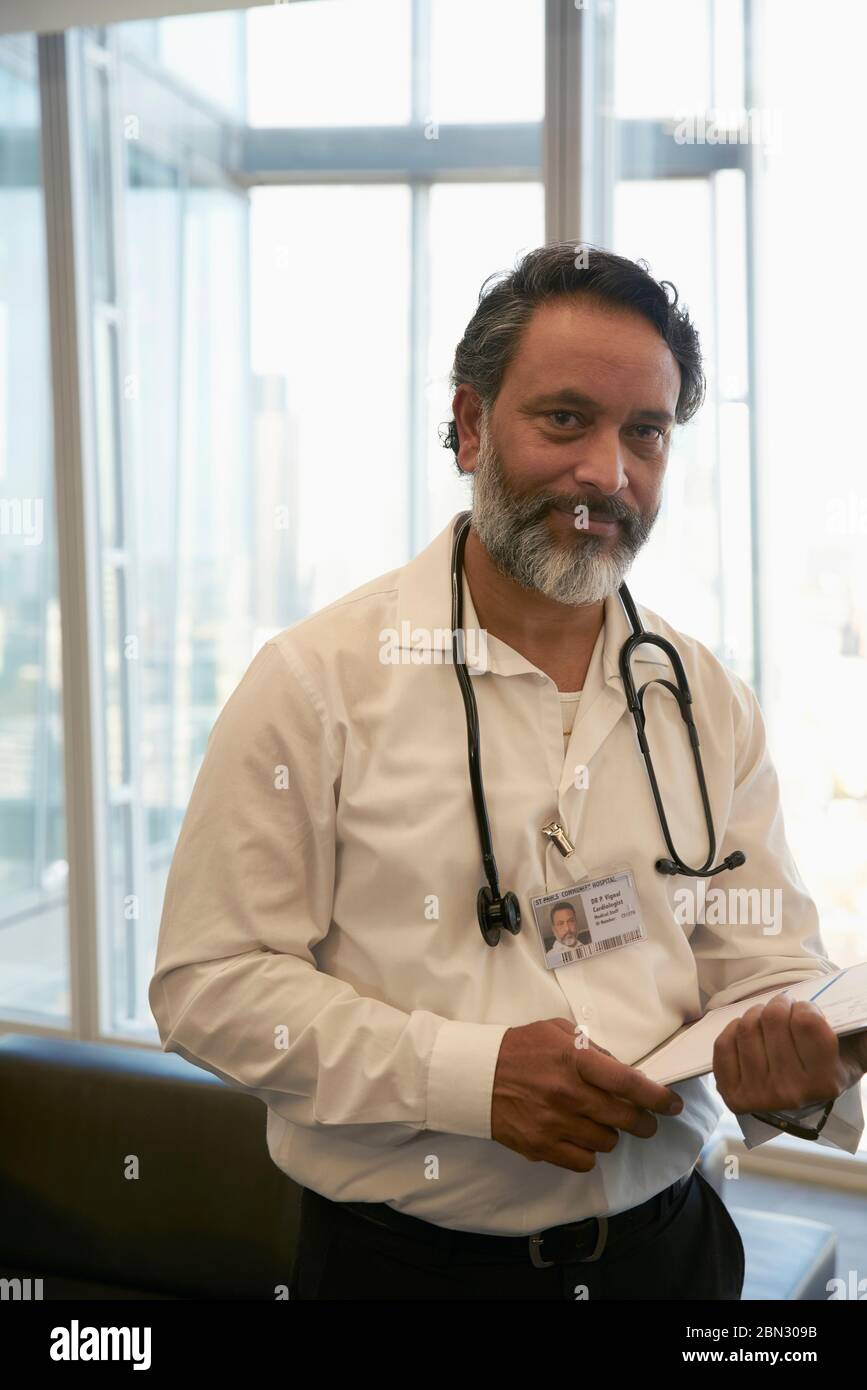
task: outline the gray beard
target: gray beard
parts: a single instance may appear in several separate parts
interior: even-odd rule
[[[617,590],[656,520],[656,512],[649,521],[620,501],[610,497],[575,497],[575,506],[584,500],[593,511],[621,522],[621,533],[615,542],[585,532],[578,538],[554,536],[546,517],[555,496],[551,493],[515,494],[505,479],[499,457],[490,442],[488,430],[483,424],[473,486],[472,524],[495,566],[506,576],[528,589],[539,591],[555,601],[574,606],[599,602]]]

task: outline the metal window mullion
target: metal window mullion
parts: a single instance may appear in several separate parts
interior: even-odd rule
[[[57,520],[58,586],[61,619],[66,841],[69,864],[68,939],[70,982],[70,1032],[79,1039],[95,1039],[98,1034],[98,948],[103,901],[106,837],[101,791],[105,783],[105,750],[101,714],[104,704],[100,662],[100,567],[94,443],[86,208],[86,176],[80,144],[82,99],[77,34],[67,32],[40,36],[38,46],[53,414],[53,456]]]
[[[720,298],[717,223],[718,202],[715,178],[711,175],[708,179],[709,218],[709,249],[712,304],[712,353],[716,368],[714,387],[713,414],[713,493],[716,509],[715,541],[716,547],[716,587],[718,608],[720,653],[723,659],[727,644],[727,588],[723,565],[721,452],[720,375],[720,328],[719,324]]]
[[[173,812],[178,749],[176,745],[180,699],[179,664],[178,660],[180,597],[179,573],[182,538],[181,511],[183,496],[183,479],[184,453],[183,449],[185,348],[184,324],[185,318],[186,214],[189,192],[188,176],[184,167],[180,164],[177,168],[177,295],[175,327],[176,359],[176,389],[174,429],[175,466],[172,472],[174,491],[171,501],[173,524],[171,555],[171,578],[170,627],[168,639],[170,671],[169,682],[169,722],[168,737],[169,759],[168,807]],[[174,827],[169,831],[174,845]],[[245,282],[249,285],[249,273]]]
[[[585,166],[584,183],[589,215],[583,218],[589,229],[584,236],[605,247],[612,246],[614,237],[614,194],[617,181],[632,177],[631,147],[626,148],[624,138],[627,124],[616,116],[615,51],[616,41],[613,3],[600,3],[586,16],[582,42],[583,69],[587,84],[587,99],[583,105],[585,127],[588,132],[597,128],[598,134],[594,149],[589,146],[582,152]],[[638,131],[642,139],[648,139],[644,132]],[[587,106],[591,99],[593,103],[592,109]]]
[[[428,520],[426,423],[427,417],[427,395],[426,390],[428,357],[430,268],[429,205],[430,193],[429,184],[416,182],[411,185],[411,267],[408,388],[409,392],[408,429],[409,449],[408,510],[408,555],[413,557],[424,542]]]
[[[128,659],[120,648],[122,706],[129,785],[132,792],[124,839],[127,875],[123,897],[133,894],[138,916],[128,920],[124,914],[124,902],[111,904],[113,919],[122,924],[126,941],[128,1020],[132,1020],[138,983],[149,971],[145,950],[147,894],[144,813],[143,805],[141,663],[144,658],[138,626],[141,614],[138,598],[138,561],[135,520],[135,479],[127,445],[129,404],[125,399],[124,384],[130,373],[126,337],[129,321],[123,267],[125,256],[124,189],[124,129],[120,85],[119,38],[113,29],[104,55],[108,84],[109,131],[106,146],[108,157],[107,184],[110,200],[112,279],[116,296],[112,308],[115,324],[114,347],[117,372],[114,379],[118,390],[117,413],[118,484],[124,558],[123,583],[119,584],[121,640],[134,632],[140,641],[137,659]],[[106,1003],[113,984],[111,932],[105,934],[100,975],[106,986]],[[108,1024],[109,1010],[105,1007],[101,1024]]]
[[[44,678],[38,685],[35,729],[33,783],[34,793],[33,816],[34,845],[33,864],[35,884],[38,890],[43,884],[47,859],[50,783],[48,763],[50,702],[50,687],[48,679]],[[39,612],[43,620],[40,625],[37,668],[47,676],[48,651],[47,616],[50,591],[49,582],[49,566],[43,563],[39,568]]]
[[[582,42],[586,13],[585,9],[559,0],[545,0],[545,110],[543,126],[543,173],[545,204],[545,239],[547,243],[582,236],[583,203],[581,186],[585,152],[581,147],[587,131],[583,121]]]
[[[713,408],[713,491],[716,513],[715,537],[716,549],[716,584],[718,611],[720,656],[724,661],[727,644],[727,584],[722,562],[722,542],[723,511],[721,467],[720,332],[720,287],[718,231],[718,192],[716,178],[711,174],[707,180],[709,219],[709,247],[712,308],[713,359],[716,365]],[[708,90],[711,110],[717,107],[715,0],[708,1],[707,63]]]
[[[762,580],[762,555],[760,536],[763,514],[759,454],[760,424],[760,394],[758,382],[758,328],[756,306],[756,266],[757,208],[756,165],[762,154],[755,146],[747,146],[749,157],[745,164],[747,359],[747,392],[750,404],[749,425],[752,620],[753,687],[758,698],[762,703],[765,671],[764,634],[764,586]],[[743,18],[744,52],[744,106],[749,112],[756,104],[757,89],[754,55],[758,46],[760,15],[752,0],[744,0]]]
[[[429,322],[430,245],[429,240],[429,203],[430,185],[426,180],[410,180],[409,189],[411,199],[408,393],[407,526],[408,557],[414,556],[424,541],[427,531],[427,504],[426,393]],[[431,17],[430,0],[412,0],[411,43],[412,122],[418,127],[430,118],[430,43]]]
[[[240,303],[241,335],[240,414],[241,437],[253,441],[254,425],[251,284],[251,238],[250,227],[251,201],[248,187],[236,187],[232,196],[243,206],[243,215],[240,220],[241,263],[239,283],[243,286]],[[265,519],[260,516],[260,492],[258,487],[245,489],[246,518],[251,556],[255,557],[259,551],[259,532]],[[252,622],[253,638],[256,641],[260,628],[260,600],[257,564],[251,563],[249,573],[249,611]],[[247,75],[246,46],[247,31],[245,18],[241,17],[239,27],[240,64],[242,73]],[[246,76],[242,79],[244,111],[246,117]],[[237,143],[240,149],[240,136]]]

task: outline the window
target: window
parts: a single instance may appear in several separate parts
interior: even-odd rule
[[[764,429],[760,494],[765,705],[780,776],[790,842],[804,880],[819,906],[823,934],[834,959],[843,967],[867,956],[867,742],[862,734],[867,683],[867,503],[859,411],[863,388],[863,321],[867,300],[861,265],[864,181],[850,161],[851,147],[843,132],[857,119],[858,56],[867,40],[867,14],[862,7],[833,3],[822,9],[822,31],[799,25],[793,8],[773,0],[765,8],[763,84],[775,138],[760,171],[760,214],[756,229],[756,316]],[[814,78],[807,93],[797,78],[808,61]]]
[[[3,500],[0,719],[4,771],[0,1011],[21,1025],[154,1042],[147,997],[168,863],[211,726],[255,651],[269,635],[418,552],[472,496],[437,435],[449,413],[451,356],[485,279],[549,237],[565,235],[613,247],[675,283],[701,333],[710,388],[704,410],[676,435],[657,532],[633,568],[636,597],[709,645],[760,693],[780,774],[789,838],[838,963],[865,955],[867,764],[856,735],[867,686],[867,582],[859,443],[845,421],[860,388],[859,188],[842,142],[833,140],[800,86],[814,34],[779,0],[758,7],[730,0],[604,0],[575,8],[528,0],[304,0],[291,4],[133,22],[0,42],[0,496]],[[70,235],[74,243],[82,358],[78,398],[51,400],[50,299],[43,191],[63,188],[62,169],[40,170],[39,63],[63,56],[72,94],[63,112],[72,160]],[[82,485],[94,504],[81,566],[57,544],[50,419],[82,431]],[[837,2],[822,12],[836,60],[816,75],[830,112],[856,84],[864,18]],[[92,638],[91,670],[78,670],[68,648],[61,690],[60,594]],[[66,794],[90,828],[95,860],[68,879]],[[82,709],[95,795],[82,798],[75,752]],[[581,16],[581,72],[558,41]],[[87,701],[69,689],[71,670],[87,685]],[[84,963],[69,972],[69,933]]]
[[[668,0],[651,8],[634,0],[617,0],[616,5],[597,7],[591,31],[591,149],[588,163],[585,238],[635,259],[644,258],[656,279],[672,281],[700,334],[708,384],[707,402],[692,422],[675,431],[661,509],[650,544],[639,554],[632,571],[635,595],[681,630],[697,635],[742,677],[758,685],[761,673],[755,647],[751,496],[751,391],[747,321],[747,148],[736,139],[744,106],[744,26],[742,0]],[[721,144],[710,122],[717,121],[727,139]]]
[[[71,161],[70,201],[58,214],[75,257],[82,360],[77,382],[54,402],[61,436],[81,430],[83,486],[93,513],[81,526],[86,562],[68,580],[68,603],[85,608],[93,655],[83,707],[95,788],[76,811],[91,833],[93,863],[81,871],[90,890],[67,904],[61,765],[59,622],[53,540],[46,279],[38,151],[37,46],[33,40],[5,44],[0,69],[2,116],[23,133],[0,146],[5,260],[0,265],[0,453],[9,490],[45,498],[45,544],[4,537],[4,682],[0,718],[10,769],[3,875],[12,892],[3,937],[3,1012],[45,1018],[79,1036],[156,1040],[147,999],[166,879],[178,832],[213,721],[259,646],[269,635],[375,575],[405,562],[468,499],[436,432],[449,410],[449,356],[484,277],[545,237],[541,157],[544,13],[543,0],[474,0],[461,11],[467,34],[460,61],[485,74],[454,103],[454,58],[445,39],[456,12],[452,0],[317,2],[99,26],[40,40],[41,61],[66,64],[68,102],[52,86]],[[66,956],[67,906],[83,964],[71,999]],[[29,401],[26,414],[8,409],[12,399]],[[484,64],[494,29],[496,64]],[[12,331],[27,353],[10,354]]]
[[[67,1025],[69,1007],[69,970],[66,903],[67,875],[57,530],[53,480],[47,287],[42,176],[39,157],[40,113],[35,41],[29,36],[0,39],[0,438],[0,781],[2,785],[0,850],[0,1012],[20,1025]]]

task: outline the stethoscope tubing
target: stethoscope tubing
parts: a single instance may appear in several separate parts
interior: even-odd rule
[[[743,851],[732,852],[721,864],[711,868],[716,852],[716,840],[709,797],[701,758],[699,737],[692,712],[692,697],[683,663],[677,650],[669,640],[645,630],[637,608],[625,583],[617,590],[632,631],[620,650],[619,665],[627,705],[633,717],[639,746],[646,767],[660,825],[670,858],[655,860],[657,872],[703,878],[745,863]],[[649,684],[663,684],[675,697],[687,730],[698,780],[708,836],[709,853],[701,868],[692,868],[681,859],[674,846],[647,739],[644,696]],[[469,773],[482,859],[489,888],[480,890],[477,908],[483,936],[489,945],[497,944],[501,924],[513,932],[520,930],[520,911],[514,893],[501,894],[482,777],[478,707],[466,667],[463,622],[463,558],[472,518],[470,511],[459,522],[453,538],[451,572],[452,598],[452,656],[464,703],[466,717]],[[630,668],[631,655],[639,645],[653,645],[663,650],[673,666],[677,684],[657,676],[637,690]],[[508,901],[508,912],[502,907]]]

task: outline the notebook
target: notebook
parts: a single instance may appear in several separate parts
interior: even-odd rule
[[[685,1024],[667,1039],[631,1065],[658,1083],[666,1085],[712,1072],[714,1041],[727,1025],[755,1005],[766,1003],[780,992],[794,999],[809,999],[821,1010],[830,1026],[840,1036],[867,1028],[867,961],[822,977],[814,977],[786,987],[777,987],[748,997],[733,1004],[713,1009],[697,1021]]]

